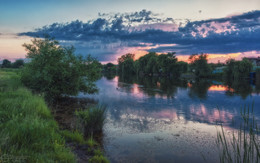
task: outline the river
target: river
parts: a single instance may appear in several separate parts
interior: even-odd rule
[[[94,95],[88,95],[80,94],[80,97],[86,97],[96,100],[100,103],[107,105],[107,116],[104,128],[104,133],[103,144],[106,155],[112,162],[161,162],[165,163],[170,162],[219,162],[219,154],[216,144],[216,135],[219,124],[223,124],[226,132],[232,132],[238,128],[234,123],[239,121],[241,108],[254,104],[254,110],[257,121],[260,117],[260,101],[259,86],[246,82],[230,83],[226,86],[223,82],[211,80],[173,80],[162,78],[134,78],[122,79],[117,76],[108,78],[103,77],[96,82],[99,89],[99,93]]]

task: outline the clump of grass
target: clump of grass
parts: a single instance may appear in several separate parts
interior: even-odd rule
[[[107,158],[102,155],[96,155],[92,157],[89,161],[92,163],[109,163],[109,160]]]
[[[92,134],[94,134],[102,132],[103,127],[105,120],[105,118],[106,106],[102,105],[99,105],[92,107],[88,109],[79,111],[75,111],[77,112],[75,113],[79,120],[79,121],[83,128],[85,135],[88,136]]]
[[[91,136],[91,137],[87,139],[87,145],[91,148],[92,148],[97,145],[99,144],[93,139],[93,136]]]
[[[95,151],[94,149],[94,155],[89,161],[92,163],[109,163],[109,160],[104,156],[102,151],[100,149],[96,149]]]
[[[19,75],[18,73],[9,71],[7,72],[0,70],[0,120],[0,162],[76,162],[75,156],[71,153],[70,149],[65,146],[65,140],[60,134],[57,123],[52,116],[49,109],[45,103],[43,98],[38,96],[33,95],[30,91],[26,89],[21,85]]]
[[[259,162],[260,158],[259,139],[258,133],[259,135],[259,130],[256,122],[253,110],[253,106],[252,104],[252,108],[248,107],[241,110],[242,123],[240,125],[240,129],[235,132],[236,131],[233,131],[231,136],[229,136],[225,133],[222,124],[221,126],[221,130],[217,132],[217,138],[216,143],[219,149],[220,153],[220,162],[233,162],[242,163],[240,162],[248,163]]]
[[[62,132],[61,130],[61,135],[62,135],[64,136],[66,140],[76,142],[82,145],[83,144],[87,144],[87,143],[84,138],[83,134],[77,131],[75,131],[63,130]]]

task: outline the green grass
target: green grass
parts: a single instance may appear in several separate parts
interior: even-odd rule
[[[104,156],[102,151],[100,149],[96,149],[95,151],[94,149],[94,155],[89,161],[92,163],[109,163],[109,160]]]
[[[91,148],[93,148],[99,144],[94,140],[92,136],[91,137],[87,139],[87,145]]]
[[[92,163],[109,163],[109,160],[107,158],[102,155],[96,155],[92,157],[89,161]]]
[[[103,126],[105,121],[105,117],[106,107],[102,105],[98,105],[98,106],[91,107],[91,108],[79,111],[75,111],[77,112],[75,113],[79,120],[80,124],[82,127],[86,136],[90,136],[90,135],[102,132]]]
[[[65,140],[60,133],[57,123],[53,118],[49,109],[46,105],[42,97],[34,95],[27,89],[21,85],[20,80],[19,71],[5,70],[0,70],[0,162],[72,162],[76,162],[75,156],[71,153],[70,149],[65,146]]]
[[[76,142],[82,145],[83,144],[87,144],[87,141],[85,141],[83,134],[77,131],[75,131],[63,130],[62,132],[61,130],[61,135],[62,135],[64,136],[66,140],[74,142]]]
[[[216,143],[220,152],[219,159],[220,157],[220,162],[225,162],[248,163],[259,162],[260,160],[259,136],[259,131],[256,120],[255,119],[253,110],[253,106],[252,104],[252,108],[248,107],[241,110],[241,116],[243,121],[240,125],[240,129],[236,131],[233,131],[231,135],[227,134],[224,130],[222,125],[221,130],[217,132],[217,138]]]

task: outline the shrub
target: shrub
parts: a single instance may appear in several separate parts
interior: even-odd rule
[[[89,56],[85,59],[79,55],[79,57],[74,54],[75,50],[73,47],[64,47],[60,46],[58,42],[52,39],[46,38],[44,39],[36,39],[32,40],[32,44],[25,44],[23,45],[26,49],[28,51],[27,56],[31,61],[27,64],[25,66],[22,73],[22,81],[24,85],[36,91],[41,93],[45,93],[46,97],[51,99],[59,97],[65,95],[77,95],[79,91],[87,93],[95,93],[97,89],[93,81],[96,76],[96,74],[100,73],[101,69],[99,62],[93,58]]]

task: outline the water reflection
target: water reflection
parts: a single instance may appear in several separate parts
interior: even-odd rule
[[[240,83],[226,83],[222,81],[198,80],[177,80],[166,78],[148,78],[128,77],[123,78],[118,76],[112,79],[102,78],[96,83],[100,90],[99,94],[88,96],[108,105],[107,121],[104,131],[105,135],[104,142],[106,153],[113,162],[197,162],[204,162],[201,152],[205,154],[209,162],[216,162],[218,158],[215,147],[216,129],[215,124],[221,122],[235,130],[237,127],[232,125],[232,121],[240,118],[240,107],[246,104],[251,104],[254,99],[255,103],[255,110],[256,118],[259,119],[260,115],[260,97],[257,93],[257,86],[253,87],[244,81]]]

